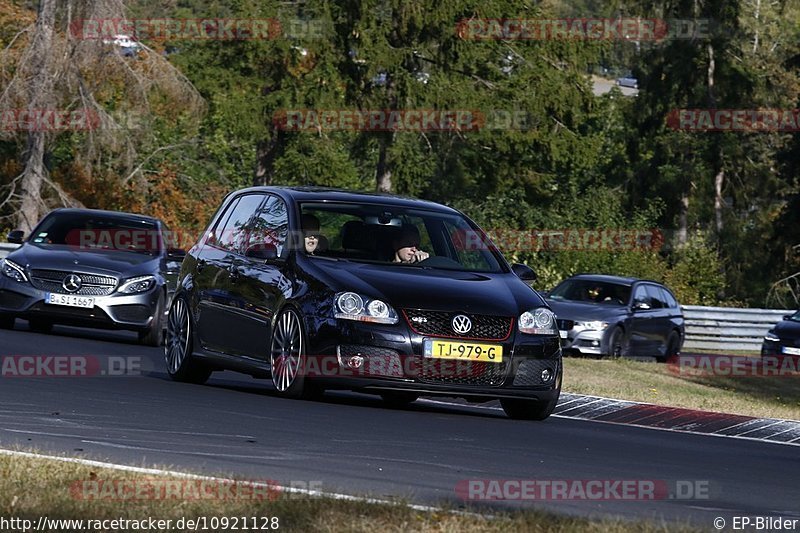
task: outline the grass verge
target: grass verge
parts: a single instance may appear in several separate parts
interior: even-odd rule
[[[106,494],[105,498],[87,499],[85,488],[76,493],[75,485],[86,481],[127,483],[127,487],[152,483],[153,479],[180,481],[185,479],[133,473],[47,459],[2,455],[0,459],[0,504],[3,519],[28,519],[37,524],[40,516],[55,519],[111,520],[120,519],[139,521],[149,518],[173,521],[170,528],[159,529],[133,528],[132,524],[106,525],[102,531],[194,531],[192,527],[175,528],[179,520],[205,518],[209,525],[212,517],[228,517],[229,523],[227,529],[220,526],[209,530],[232,530],[231,518],[267,517],[267,522],[258,521],[258,525],[270,524],[272,516],[278,518],[279,531],[360,532],[449,532],[464,531],[487,532],[608,532],[613,533],[677,531],[692,531],[689,526],[613,520],[594,520],[561,516],[542,512],[524,511],[514,513],[498,512],[489,517],[444,512],[418,511],[401,504],[378,504],[356,501],[345,501],[322,497],[312,498],[272,493],[272,499],[191,499],[141,498],[125,497],[110,498],[111,493],[104,491],[89,494]],[[51,523],[47,531],[81,531],[74,525],[60,528]],[[237,530],[252,531],[256,529],[243,529],[240,522]]]
[[[563,388],[564,392],[592,395],[671,406],[752,416],[800,420],[800,375],[773,377],[735,377],[715,376],[695,377],[678,375],[669,365],[625,359],[612,360],[565,357],[564,362],[564,377]]]

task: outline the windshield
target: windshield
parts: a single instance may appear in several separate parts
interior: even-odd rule
[[[557,300],[563,300],[592,303],[598,303],[616,305],[626,305],[629,300],[631,288],[630,286],[615,283],[591,280],[577,279],[564,281],[548,294],[550,299]]]
[[[457,214],[385,205],[345,203],[302,203],[301,207],[307,254],[363,262],[376,262],[399,267],[425,267],[493,273],[503,272],[499,253],[478,228],[471,225],[468,220]]]
[[[800,322],[800,310],[799,310],[789,317],[789,320]]]
[[[60,214],[49,215],[32,234],[28,242],[39,244],[68,246],[86,250],[130,251],[141,253],[158,254],[163,245],[158,231],[154,223],[144,220],[138,220],[110,215],[78,213]]]

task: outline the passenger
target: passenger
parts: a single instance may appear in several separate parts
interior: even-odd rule
[[[418,249],[420,244],[420,237],[418,229],[412,225],[404,225],[399,235],[393,241],[393,248],[395,251],[393,262],[408,263],[413,263],[422,261],[428,258],[430,254],[424,251]]]
[[[302,225],[304,236],[305,251],[310,255],[314,255],[318,248],[320,243],[320,222],[318,218],[312,215],[306,214],[302,214]]]

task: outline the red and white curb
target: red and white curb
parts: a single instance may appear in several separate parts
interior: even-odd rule
[[[559,402],[552,416],[559,418],[567,418],[649,428],[653,429],[769,442],[779,444],[800,446],[800,421],[768,418],[762,418],[665,406],[601,397],[567,393],[562,393]],[[466,403],[460,403],[424,399],[420,402],[461,407],[467,407]],[[502,412],[501,408],[490,405],[477,408]]]

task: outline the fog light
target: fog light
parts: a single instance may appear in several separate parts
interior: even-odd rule
[[[591,343],[592,346],[594,347],[598,347],[600,346],[600,342],[597,340],[593,340]]]
[[[352,356],[348,361],[348,365],[352,368],[359,368],[363,365],[364,359],[362,356],[356,355],[357,356]]]
[[[541,373],[541,377],[542,381],[546,383],[550,381],[552,379],[553,375],[552,371],[549,369],[543,369]]]

